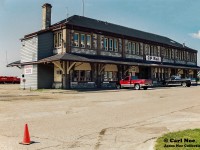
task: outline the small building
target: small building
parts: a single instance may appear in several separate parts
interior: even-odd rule
[[[114,88],[118,80],[128,75],[138,76],[139,78],[152,79],[156,84],[172,75],[179,75],[183,78],[187,77],[196,78],[197,76],[197,71],[200,69],[197,65],[197,50],[195,50],[177,42],[167,37],[162,36],[137,30],[110,23],[81,16],[74,15],[55,24],[51,24],[51,12],[52,6],[47,3],[42,6],[42,30],[24,36],[21,40],[22,45],[21,50],[21,60],[18,62],[12,63],[8,66],[17,66],[21,68],[22,77],[21,88],[41,89],[42,88],[61,88],[65,89],[86,88]]]

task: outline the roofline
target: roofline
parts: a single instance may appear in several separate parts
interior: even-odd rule
[[[72,27],[74,26],[87,29],[91,29],[92,28],[87,28],[71,24],[69,24],[67,20],[71,19],[71,17],[74,17],[72,16],[68,18],[67,18],[66,22],[62,23],[64,22],[61,21],[52,25],[48,28],[43,30],[39,30],[39,31],[28,34],[24,36],[25,37],[20,39],[21,41],[27,39],[38,35],[46,32],[53,31],[53,29],[65,27],[68,28],[66,27],[72,26]],[[190,51],[198,52],[198,50],[194,49],[191,48],[186,46],[184,47],[178,47],[162,43],[157,42],[144,39],[137,38],[135,37],[131,37],[126,35],[118,34],[113,32],[109,32],[101,30],[98,31],[101,32],[109,33],[124,37],[134,38],[139,40],[139,41],[141,40],[150,42],[157,43],[161,45],[166,45],[170,47],[173,47],[179,49],[186,49]],[[154,34],[155,33],[146,32],[147,33],[153,34],[159,36],[160,36],[162,35]],[[137,31],[144,32],[146,31],[144,31],[139,30]],[[125,27],[126,26],[118,25],[119,26]],[[131,29],[133,28],[127,27],[125,28],[129,28]],[[74,15],[74,16],[78,16],[79,15]],[[97,29],[93,29],[91,30],[95,30]],[[165,36],[161,36],[163,37],[165,37]],[[84,17],[87,18],[89,17]],[[92,19],[94,18],[89,18]],[[114,23],[109,23],[112,24]],[[103,20],[102,22],[104,22]],[[114,25],[116,25],[115,23]],[[166,38],[168,38],[167,36]],[[70,26],[67,26],[68,25]]]

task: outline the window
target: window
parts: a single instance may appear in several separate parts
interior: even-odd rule
[[[154,51],[153,46],[150,46],[150,55],[153,56]]]
[[[85,34],[81,34],[81,48],[85,48]]]
[[[140,43],[140,55],[143,55],[143,43]]]
[[[54,47],[57,48],[62,46],[62,32],[58,32],[54,33]]]
[[[132,54],[135,55],[136,53],[135,44],[136,43],[132,42]]]
[[[87,35],[86,43],[86,47],[89,48],[91,48],[91,35]]]
[[[108,50],[108,38],[104,38],[104,48],[107,52]]]
[[[172,49],[172,53],[171,58],[174,59],[174,49]]]
[[[145,53],[146,55],[150,55],[150,46],[147,44],[145,44]]]
[[[87,70],[75,70],[73,74],[73,81],[80,82],[81,81],[86,82],[87,81],[91,81],[91,71]]]
[[[127,53],[130,54],[131,54],[131,42],[128,42],[128,48]]]
[[[136,55],[139,55],[139,43],[136,43]]]
[[[109,50],[112,51],[113,51],[113,39],[109,39]]]
[[[118,52],[118,43],[117,39],[114,39],[114,51],[117,52]]]
[[[157,56],[157,48],[158,47],[154,46],[154,56]]]
[[[129,81],[129,77],[127,77],[123,80],[128,81]]]
[[[157,46],[158,53],[158,57],[160,57],[160,46]]]
[[[169,49],[169,59],[171,59],[171,49]]]
[[[104,77],[103,81],[117,81],[118,80],[117,77],[117,72],[115,71],[105,71],[103,75],[103,79]]]
[[[80,34],[76,33],[74,35],[74,45],[75,47],[79,47],[79,35]]]

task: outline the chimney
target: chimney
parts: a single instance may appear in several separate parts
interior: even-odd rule
[[[42,7],[42,29],[46,29],[50,27],[51,23],[51,8],[52,8],[51,4],[47,3],[45,3]]]

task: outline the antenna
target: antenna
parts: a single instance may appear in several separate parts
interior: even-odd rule
[[[69,11],[67,6],[66,9],[66,18],[67,16],[66,21],[67,23],[67,19],[69,16]]]
[[[84,15],[84,0],[82,0],[83,6],[83,17]]]

